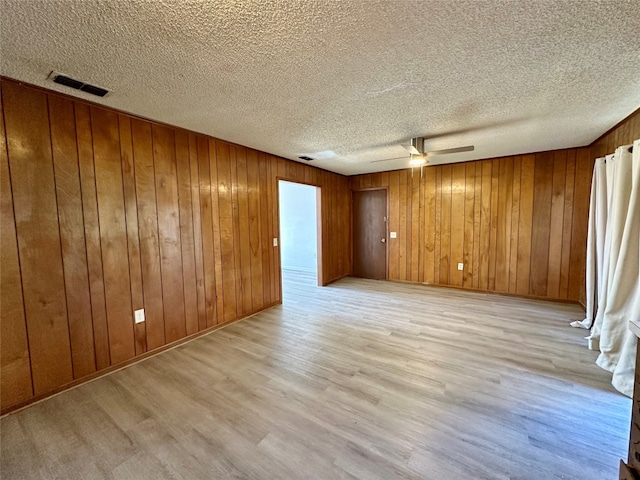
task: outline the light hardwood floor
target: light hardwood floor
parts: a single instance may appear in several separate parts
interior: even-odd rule
[[[570,328],[568,322],[581,317],[582,311],[574,306],[438,288],[347,278],[322,289],[314,286],[309,276],[285,274],[285,304],[1,419],[2,479],[24,478],[211,479],[497,479],[616,479],[618,460],[626,454],[631,401],[612,390],[609,375],[594,364],[595,354],[585,349],[582,331]]]

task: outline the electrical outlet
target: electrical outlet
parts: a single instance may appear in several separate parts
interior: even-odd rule
[[[273,238],[273,246],[276,247],[278,246],[278,238]]]
[[[394,239],[397,238],[397,233],[395,232],[390,232],[390,238]]]
[[[135,322],[136,324],[145,322],[145,318],[144,309],[139,309],[134,311]]]
[[[464,267],[463,263],[458,263],[457,265],[457,269],[460,271],[462,271]]]

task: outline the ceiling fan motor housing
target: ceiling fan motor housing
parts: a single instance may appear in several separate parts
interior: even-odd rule
[[[424,137],[416,137],[411,139],[411,147],[415,148],[417,150],[418,154],[423,154],[424,152]]]

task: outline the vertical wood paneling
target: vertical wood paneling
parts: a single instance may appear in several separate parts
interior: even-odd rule
[[[440,258],[439,265],[440,273],[439,282],[445,284],[450,284],[451,242],[452,197],[452,165],[444,165],[441,169],[441,186],[441,193],[442,197],[441,204],[441,233],[440,231],[441,245]]]
[[[475,167],[474,186],[474,206],[473,229],[474,233],[473,246],[473,283],[472,287],[478,289],[480,283],[480,279],[481,237],[481,223],[482,201],[482,164],[479,162],[473,162]]]
[[[408,170],[399,171],[399,222],[398,241],[399,245],[398,260],[398,278],[401,280],[407,280],[407,254],[408,232],[411,231],[407,228],[408,204],[407,200],[408,182]]]
[[[547,291],[546,295],[552,298],[560,298],[561,257],[562,253],[563,237],[564,215],[565,206],[564,201],[566,178],[566,156],[567,152],[565,150],[554,152],[553,161],[553,172],[550,225],[549,230],[550,239],[549,244],[549,252],[547,282]]]
[[[125,115],[119,115],[120,142],[123,180],[123,189],[125,202],[127,238],[131,284],[132,310],[136,310],[144,307],[139,236],[138,215],[135,186],[135,172],[131,126],[131,119]],[[146,338],[146,323],[134,324],[135,354],[138,355],[147,351]]]
[[[410,275],[409,280],[413,282],[417,282],[419,277],[420,247],[420,230],[422,226],[420,220],[420,202],[419,198],[420,186],[420,173],[421,169],[415,169],[411,179],[411,188],[410,192],[411,200],[411,234],[409,248],[408,249],[411,254],[407,255],[409,264],[408,263],[407,270]],[[380,181],[376,181],[376,186],[379,186]],[[382,177],[378,176],[378,180]]]
[[[91,314],[93,327],[95,358],[98,371],[111,365],[110,358],[103,268],[101,252],[101,242],[96,190],[95,185],[95,172],[93,156],[93,142],[89,106],[75,104],[75,112],[77,143],[80,175],[86,249],[91,301]]]
[[[281,289],[280,268],[279,270],[280,260],[280,248],[273,248],[273,266],[274,276],[275,298],[280,299],[282,294]],[[324,197],[323,195],[324,203],[323,207],[329,211],[333,208],[336,200],[331,179],[326,179],[327,188]],[[328,266],[332,264],[335,254],[332,247],[333,240],[330,235],[328,235],[326,244],[329,248],[328,251],[323,251],[323,258]],[[279,225],[279,209],[274,226],[276,235],[280,236]],[[274,188],[273,197],[274,201],[278,202],[279,195],[276,183],[276,188]],[[279,175],[277,167],[274,171],[277,175]]]
[[[238,181],[238,157],[243,155],[243,147],[231,145],[230,150],[229,163],[231,175],[230,177],[231,187],[233,246],[234,260],[235,289],[236,293],[236,316],[244,316],[244,301],[245,299],[243,277],[243,253],[242,236],[240,229],[240,193],[241,188]],[[282,173],[286,172],[290,166],[288,162],[282,162]],[[295,178],[296,172],[296,168],[291,168],[291,176]]]
[[[464,223],[463,254],[462,261],[464,264],[462,286],[466,288],[473,288],[474,262],[473,263],[474,247],[474,228],[475,194],[475,182],[476,172],[475,174],[476,162],[464,164],[465,169],[464,176]]]
[[[339,199],[339,209],[332,213],[330,223],[320,217],[322,222],[326,222],[326,228],[331,228],[331,224],[339,224],[342,231],[348,234],[344,236],[335,236],[337,245],[336,251],[339,255],[334,274],[334,279],[338,279],[348,274],[346,272],[351,272],[352,264],[351,254],[352,248],[352,227],[351,222],[352,198],[349,189],[349,183],[347,178],[335,177],[337,180],[336,193]],[[389,177],[385,177],[387,182]]]
[[[241,291],[241,297],[238,302],[240,315],[246,315],[252,312],[252,297],[251,268],[252,264],[249,211],[248,184],[247,161],[247,149],[243,147],[236,147],[237,196],[238,211],[237,218],[238,229],[237,232],[237,243],[240,247],[240,261],[239,268]],[[298,174],[303,180],[304,172],[302,175]]]
[[[425,223],[426,210],[425,203],[425,182],[423,181],[425,173],[423,167],[420,168],[419,197],[419,230],[418,247],[418,282],[424,283],[424,269],[425,249],[426,237],[425,233],[426,228]],[[385,183],[386,177],[382,174],[381,179],[382,186]]]
[[[615,148],[620,145],[627,143],[631,143],[631,141],[627,140],[630,136],[630,122],[625,122],[617,128],[618,135],[617,140],[617,144]]]
[[[459,187],[463,189],[462,252],[474,288],[487,289],[496,279],[495,268],[509,271],[508,290],[521,294],[548,296],[558,288],[558,296],[575,300],[583,296],[585,247],[590,180],[595,152],[605,153],[640,136],[639,112],[589,147],[567,151],[565,177],[542,165],[546,154],[526,155],[513,163],[513,179],[509,187],[509,165],[498,159],[465,164],[464,181],[452,166],[428,167],[410,179],[408,170],[347,178],[191,133],[182,132],[74,100],[2,79],[3,109],[7,143],[2,172],[2,411],[34,395],[46,394],[90,370],[90,348],[98,371],[191,333],[270,305],[281,300],[279,251],[271,242],[278,235],[277,176],[321,186],[321,277],[324,284],[351,272],[350,185],[389,187],[390,207],[389,230],[399,232],[389,251],[389,277],[433,283],[457,282],[454,256],[459,255],[457,211]],[[131,312],[143,302],[147,322],[134,327]],[[176,286],[176,292],[163,299],[163,279]],[[561,247],[554,246],[551,230],[559,232]],[[180,312],[177,317],[165,318],[164,309]],[[224,167],[219,169],[217,150],[222,152]],[[550,213],[562,210],[562,223]],[[249,232],[245,244],[239,230]],[[462,276],[462,285],[468,287],[468,277]],[[501,204],[511,194],[511,205]]]
[[[279,250],[271,244],[278,227],[277,177],[316,184],[320,187],[321,280],[327,283],[348,274],[351,268],[350,179],[225,142],[140,119],[60,95],[2,80],[4,125],[2,149],[2,337],[1,368],[3,412],[38,395],[46,395],[74,380],[119,364],[226,321],[231,321],[281,301]],[[134,324],[133,309],[144,308],[146,322]],[[379,174],[369,184],[389,183],[390,174]],[[410,248],[418,248],[420,228],[415,229],[418,240],[404,244]],[[419,197],[419,181],[407,193]],[[417,213],[409,212],[409,221],[420,220]]]
[[[400,173],[397,171],[392,171],[389,176],[389,231],[399,233],[399,217],[400,207],[399,203]],[[394,239],[389,239],[389,254],[388,277],[391,280],[399,280],[399,262],[400,242],[402,239],[398,237]]]
[[[399,272],[400,277],[404,281],[410,281],[411,275],[411,258],[412,228],[412,170],[406,170],[403,180],[402,173],[400,179],[401,196],[399,203],[401,211],[400,226],[401,231],[403,231],[400,254],[402,258],[402,266]]]
[[[197,322],[198,330],[202,330],[206,328],[205,290],[202,233],[202,218],[200,206],[200,178],[199,169],[198,146],[196,135],[189,133],[189,147],[191,186],[191,191],[190,195],[192,207],[193,219],[193,245],[195,261],[195,276],[197,300]]]
[[[414,209],[414,188],[410,170],[389,172],[388,176],[375,176],[368,182],[365,175],[351,177],[351,189],[357,189],[368,184],[389,187],[390,215],[390,231],[398,231],[398,241],[390,240],[389,261],[389,279],[413,281],[416,257],[421,264],[418,274],[418,282],[447,285],[555,299],[580,300],[583,294],[585,250],[589,192],[593,160],[588,147],[446,165],[426,167],[420,179],[418,201],[423,211]],[[464,262],[464,273],[457,271],[458,261]],[[417,225],[418,248],[413,239]]]
[[[526,295],[530,292],[531,237],[532,233],[533,213],[535,155],[522,155],[521,169],[520,192],[520,211],[518,231],[517,276],[516,293]]]
[[[174,130],[162,126],[152,125],[152,131],[156,188],[156,198],[158,214],[158,229],[160,245],[162,284],[164,304],[165,336],[167,342],[172,342],[184,337],[186,333],[182,255],[180,232],[180,214],[177,183],[175,139]]]
[[[389,261],[389,279],[415,281],[415,268],[418,261],[418,282],[430,283],[535,296],[554,299],[583,300],[586,238],[590,182],[594,158],[611,152],[621,144],[627,144],[640,137],[640,110],[616,128],[589,147],[546,152],[457,164],[426,167],[419,180],[418,214],[415,209],[416,170],[412,178],[410,170],[351,177],[351,189],[357,189],[372,186],[389,187],[390,217],[389,221],[390,231],[398,231],[398,241],[390,240]],[[464,262],[464,274],[456,270],[458,261]],[[417,232],[418,246],[414,243]]]
[[[372,175],[368,175],[362,178],[361,188],[365,188],[364,189],[373,187],[372,186]]]
[[[434,284],[435,246],[436,186],[435,170],[430,168],[425,168],[424,174],[425,182],[425,187],[424,191],[425,199],[425,217],[424,228],[425,232],[424,239],[425,244],[424,247],[424,282],[428,284]],[[394,201],[393,196],[390,191],[392,205]],[[394,220],[392,215],[391,221]],[[390,269],[393,267],[390,264]]]
[[[466,221],[465,211],[466,201],[465,191],[466,189],[466,165],[461,163],[452,165],[451,194],[451,242],[450,253],[451,251],[449,274],[449,284],[456,286],[463,286],[463,281],[464,271],[457,270],[457,263],[464,263],[464,241]]]
[[[569,298],[584,300],[584,283],[586,248],[590,191],[594,160],[589,148],[581,148],[576,150],[576,159],[574,189],[574,198],[584,200],[574,203],[572,223],[572,242],[569,277]]]
[[[209,157],[215,157],[215,148],[209,148],[212,146],[207,138],[197,136],[197,149],[200,181],[200,201],[202,244],[202,251],[204,279],[205,306],[206,326],[208,327],[217,324],[215,273],[215,265],[213,243],[213,223],[212,200],[215,190],[211,184],[211,174],[217,172],[217,162],[213,163]]]
[[[217,161],[218,189],[220,237],[222,264],[222,273],[224,304],[223,320],[226,322],[236,318],[236,279],[234,245],[232,192],[231,179],[230,146],[222,142],[216,142]]]
[[[137,201],[140,250],[144,300],[147,350],[152,350],[165,344],[164,309],[158,229],[155,176],[153,158],[153,150],[151,128],[149,123],[135,119],[131,121],[135,175],[136,197]]]
[[[630,115],[614,128],[597,139],[591,146],[591,154],[594,158],[604,156],[605,154],[614,153],[615,148],[619,146],[634,143],[632,142],[640,137],[640,108]]]
[[[340,266],[340,270],[336,271],[337,279],[346,274],[343,272],[350,272],[352,267],[351,249],[352,241],[351,211],[352,209],[351,198],[351,194],[348,190],[348,183],[347,179],[343,179],[339,187],[343,199],[340,211],[334,212],[334,216],[329,220],[323,216],[322,221],[328,229],[337,218],[343,226],[343,232],[348,232],[348,236],[337,236],[338,240],[341,245],[340,250],[343,261]]]
[[[434,271],[434,284],[440,284],[440,264],[441,248],[442,214],[442,168],[436,168],[435,185],[435,217],[434,234],[435,238],[434,259],[434,263],[433,267]]]
[[[195,333],[199,330],[198,317],[196,272],[194,246],[195,248],[194,236],[191,187],[189,136],[185,131],[175,131],[176,170],[177,178],[180,226],[180,237],[182,253],[182,269],[184,300],[184,310],[187,335]]]
[[[114,112],[91,106],[90,110],[94,148],[94,161],[96,172],[96,186],[101,237],[102,258],[104,277],[111,363],[116,365],[135,356],[135,349],[128,255],[123,188],[122,166],[120,155],[118,116]]]
[[[221,246],[220,237],[220,229],[219,190],[217,160],[217,154],[216,141],[210,138],[209,143],[209,162],[210,168],[209,172],[211,203],[212,227],[212,239],[213,245],[204,245],[202,248],[213,249],[214,275],[215,277],[213,285],[212,300],[214,303],[214,314],[210,320],[210,326],[224,322],[224,301]]]
[[[10,175],[12,189],[25,310],[30,352],[34,393],[40,394],[71,381],[73,376],[66,303],[56,196],[46,94],[33,90],[25,90],[13,84],[2,83],[2,92]]]
[[[499,253],[498,246],[498,227],[499,203],[499,187],[500,165],[500,159],[491,160],[490,196],[489,242],[488,271],[488,290],[495,290],[496,271],[497,263],[497,257]]]
[[[271,264],[270,260],[271,244],[271,218],[269,206],[269,195],[270,189],[268,159],[268,155],[261,152],[259,155],[259,180],[260,196],[261,240],[262,262],[262,283],[264,304],[269,305],[272,303],[271,294],[271,286],[270,282],[271,276]],[[322,266],[322,259],[321,252],[318,252],[320,260]]]
[[[31,376],[31,368],[25,318],[14,214],[14,210],[9,173],[6,139],[2,111],[0,106],[0,241],[2,246],[0,257],[0,313],[2,320],[0,324],[0,387],[1,391],[0,404],[3,409],[27,400],[33,395]]]
[[[74,378],[80,378],[96,371],[87,262],[78,158],[77,153],[74,107],[71,101],[58,97],[50,97],[48,101],[57,203],[58,203],[58,221],[60,233],[64,273],[64,277]]]
[[[492,170],[492,163],[489,159],[481,162],[482,168],[481,208],[480,217],[481,224],[480,233],[480,246],[479,289],[489,289],[489,266],[491,246],[490,241],[491,211],[492,186],[491,182]]]
[[[510,254],[507,260],[508,265],[509,281],[508,291],[511,293],[517,293],[517,264],[519,229],[520,207],[521,177],[521,170],[522,160],[520,156],[516,156],[513,161],[513,177],[511,193],[512,197],[511,208],[511,227],[510,231],[509,248]]]
[[[573,210],[575,202],[574,194],[575,174],[575,164],[576,150],[572,149],[567,152],[566,165],[566,171],[564,191],[564,201],[563,224],[560,275],[559,294],[559,298],[568,299],[570,264],[570,259],[572,243],[572,230]]]
[[[569,298],[579,298],[583,305],[585,304],[585,292],[584,285],[586,245],[586,231],[588,223],[588,205],[580,198],[588,198],[594,159],[614,152],[618,146],[630,144],[635,140],[640,138],[640,109],[638,109],[611,130],[600,137],[587,148],[576,149],[576,157],[574,194],[576,208],[573,210],[569,282],[568,294]]]
[[[534,174],[535,187],[534,192],[531,252],[531,258],[530,293],[534,295],[545,296],[547,293],[550,232],[550,222],[553,180],[553,153],[536,154]]]
[[[262,234],[261,227],[260,193],[259,184],[259,167],[258,152],[251,150],[247,150],[247,188],[248,210],[249,240],[250,253],[251,257],[250,263],[251,279],[251,312],[256,311],[264,306],[262,282],[262,259],[261,238]],[[306,169],[305,181],[310,181],[308,173],[313,171],[310,169]]]
[[[512,215],[513,201],[512,197],[513,187],[513,157],[506,157],[499,160],[498,165],[498,189],[496,225],[495,283],[494,290],[501,292],[507,292],[509,286],[510,264],[509,266],[512,222]]]

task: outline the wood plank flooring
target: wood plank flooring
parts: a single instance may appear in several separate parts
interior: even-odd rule
[[[631,401],[612,390],[608,373],[594,365],[595,354],[584,347],[584,331],[569,328],[568,322],[583,316],[578,306],[413,285],[348,278],[319,289],[309,275],[284,274],[284,304],[113,374],[64,393],[1,420],[1,479],[134,479],[463,479],[614,479],[627,447]]]

